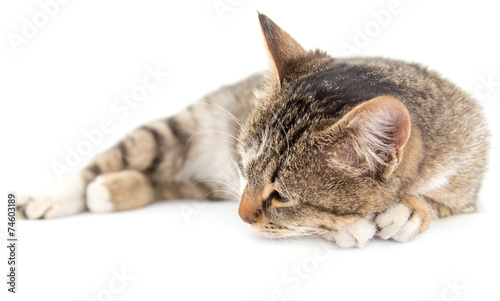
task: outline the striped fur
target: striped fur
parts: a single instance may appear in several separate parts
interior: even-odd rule
[[[246,80],[211,93],[175,116],[150,122],[130,133],[114,147],[99,155],[62,190],[36,195],[27,195],[21,198],[21,207],[26,217],[34,219],[64,216],[88,209],[97,212],[133,209],[163,199],[241,199],[239,211],[241,218],[259,232],[272,237],[299,235],[319,235],[344,247],[364,245],[377,231],[380,238],[405,241],[426,229],[433,218],[474,211],[478,193],[487,163],[488,133],[485,120],[478,103],[458,87],[420,65],[375,58],[334,59],[322,51],[305,51],[292,37],[263,15],[259,16],[266,44],[273,63],[273,72],[255,75]]]
[[[148,178],[155,191],[155,200],[167,199],[236,199],[239,193],[237,167],[234,163],[234,151],[240,129],[239,120],[245,117],[244,112],[249,110],[247,101],[241,97],[252,98],[252,92],[261,82],[261,76],[255,76],[244,82],[224,88],[204,98],[176,116],[148,123],[132,132],[114,147],[96,157],[83,172],[88,185],[98,176],[125,170],[136,170]]]

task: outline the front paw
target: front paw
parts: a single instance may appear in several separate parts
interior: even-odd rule
[[[401,202],[378,215],[375,219],[375,223],[379,230],[376,235],[383,239],[391,239],[400,242],[405,242],[428,228],[431,220],[431,213],[425,202],[421,198],[408,196],[401,199]]]
[[[371,238],[373,238],[376,232],[376,227],[373,221],[373,214],[368,216],[357,220],[344,226],[339,230],[329,233],[328,237],[323,237],[329,240],[334,240],[339,247],[343,248],[362,247],[366,245]]]

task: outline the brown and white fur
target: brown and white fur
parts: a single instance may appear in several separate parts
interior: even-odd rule
[[[381,238],[405,241],[427,229],[432,219],[475,210],[478,193],[487,164],[488,136],[485,119],[477,102],[455,85],[419,65],[378,58],[335,59],[320,51],[306,51],[287,33],[265,16],[259,14],[260,24],[273,65],[272,72],[255,75],[240,83],[220,89],[197,102],[178,115],[148,123],[132,132],[114,147],[98,156],[83,170],[52,190],[43,193],[23,195],[18,207],[28,219],[61,217],[83,211],[106,212],[138,208],[158,200],[173,199],[232,199],[241,197],[239,212],[241,218],[256,230],[271,237],[313,234],[335,241],[341,247],[362,246],[376,234]]]

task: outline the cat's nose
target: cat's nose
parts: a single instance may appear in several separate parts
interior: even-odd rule
[[[247,223],[251,224],[256,222],[256,218],[258,217],[258,210],[249,199],[247,193],[247,189],[245,189],[239,206],[238,212],[242,220],[246,223]]]
[[[244,222],[251,224],[256,222],[255,220],[247,218],[247,217],[240,216]]]
[[[238,212],[242,220],[246,223],[247,223],[251,224],[256,222],[256,218],[258,215],[251,205],[249,205],[245,202],[243,200],[240,204]]]
[[[240,217],[245,223],[252,224],[256,222],[256,218],[258,217],[258,213],[252,210],[250,211],[243,209],[242,208],[241,204],[240,206],[239,213]]]

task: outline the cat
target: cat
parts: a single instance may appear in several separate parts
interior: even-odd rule
[[[242,220],[267,237],[315,235],[334,242],[341,247],[361,247],[374,237],[404,242],[427,229],[433,219],[475,211],[478,194],[487,163],[489,133],[480,105],[461,89],[436,73],[416,64],[381,58],[334,58],[319,50],[307,51],[291,36],[263,14],[258,14],[260,25],[272,64],[271,70],[213,92],[175,116],[150,122],[130,133],[114,147],[96,156],[88,166],[54,189],[41,193],[20,195],[18,210],[27,219],[54,218],[74,214],[82,211],[105,212],[134,209],[164,199],[241,199],[238,212]],[[235,181],[242,187],[235,196]]]

